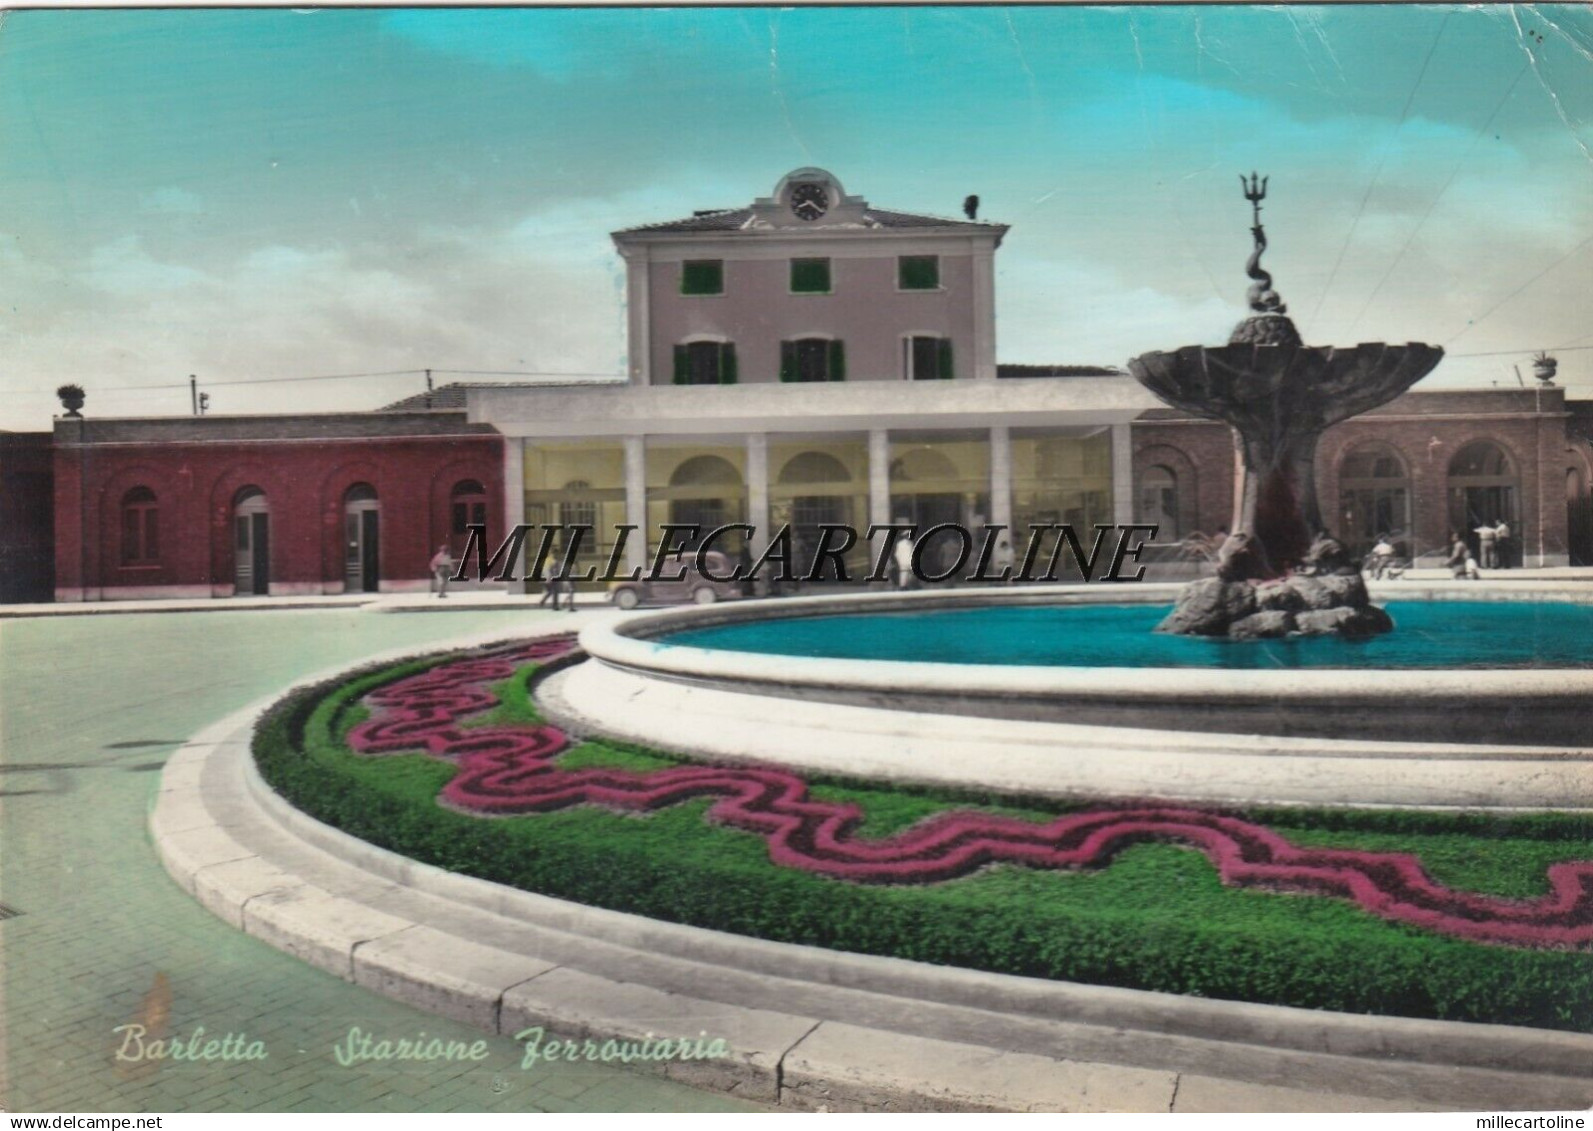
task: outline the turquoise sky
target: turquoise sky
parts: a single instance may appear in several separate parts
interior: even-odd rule
[[[210,380],[217,412],[372,406],[420,387],[417,376],[226,386],[241,379],[420,368],[619,374],[623,349],[622,289],[608,230],[709,208],[745,205],[796,166],[822,165],[878,206],[955,215],[969,192],[1012,230],[998,258],[998,329],[1001,360],[1117,363],[1142,350],[1220,341],[1243,311],[1249,216],[1235,174],[1258,167],[1273,178],[1266,212],[1275,280],[1309,341],[1429,340],[1451,350],[1434,383],[1510,383],[1527,350],[1593,342],[1593,17],[1587,7],[924,8],[640,10],[27,11],[4,15],[0,42],[0,428],[47,427],[57,383],[81,382],[98,414],[186,412],[186,374]],[[1565,382],[1593,395],[1593,350],[1561,354]]]

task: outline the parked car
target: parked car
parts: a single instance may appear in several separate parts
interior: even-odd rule
[[[743,592],[741,582],[711,580],[697,570],[695,551],[666,558],[658,579],[653,580],[644,575],[640,581],[622,580],[610,583],[608,597],[611,603],[621,609],[633,609],[644,603],[662,604],[692,602],[699,604],[710,604],[721,599],[742,597]],[[719,551],[709,551],[705,556],[709,571],[719,577],[726,577],[734,567],[729,555]]]

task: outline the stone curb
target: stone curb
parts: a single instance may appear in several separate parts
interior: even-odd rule
[[[222,919],[310,963],[390,997],[507,1036],[540,1026],[549,1037],[593,1042],[720,1037],[730,1046],[726,1057],[635,1064],[685,1082],[793,1108],[871,1110],[1568,1110],[1593,1102],[1593,1036],[1513,1027],[1348,1015],[1045,981],[769,942],[578,905],[446,872],[354,839],[293,809],[259,780],[248,746],[256,720],[270,704],[262,702],[209,726],[171,758],[149,820],[157,852],[176,881]],[[527,634],[523,629],[456,640],[447,649]],[[407,651],[374,657],[366,663],[401,659]]]

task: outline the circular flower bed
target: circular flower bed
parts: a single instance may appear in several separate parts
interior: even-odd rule
[[[1581,817],[1488,818],[1424,813],[1231,812],[1144,804],[1060,806],[805,778],[782,768],[704,765],[658,754],[577,741],[536,717],[527,682],[574,647],[564,636],[384,670],[291,698],[263,724],[256,751],[268,781],[314,815],[385,846],[442,865],[565,898],[763,937],[1029,974],[1286,1004],[1582,1028],[1593,1025],[1593,828]]]

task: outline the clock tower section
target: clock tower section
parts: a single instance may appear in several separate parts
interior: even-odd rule
[[[802,167],[783,175],[770,194],[741,207],[703,209],[681,219],[650,223],[611,233],[626,266],[629,380],[639,385],[720,386],[765,384],[842,385],[862,382],[987,379],[995,377],[994,255],[1007,231],[1006,225],[876,207],[862,196],[848,194],[838,177],[819,167]],[[964,193],[945,203],[959,209]]]

